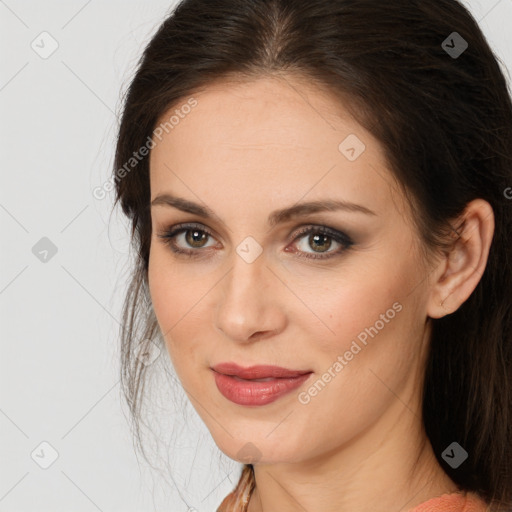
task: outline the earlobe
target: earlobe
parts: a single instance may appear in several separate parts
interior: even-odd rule
[[[459,232],[460,236],[456,240],[449,251],[437,267],[438,275],[431,283],[431,292],[427,311],[427,315],[431,318],[440,318],[456,311],[470,296],[478,284],[485,270],[494,231],[494,213],[489,203],[481,199],[475,199],[467,205],[461,217],[463,222]]]

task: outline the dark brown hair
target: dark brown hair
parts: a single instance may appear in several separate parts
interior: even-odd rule
[[[471,14],[456,0],[306,0],[184,0],[169,14],[146,48],[125,97],[115,157],[114,174],[117,201],[131,221],[135,265],[123,311],[121,381],[137,428],[147,368],[133,354],[137,341],[154,339],[158,330],[148,291],[147,274],[151,234],[149,158],[143,158],[127,173],[125,164],[153,133],[158,119],[169,109],[217,79],[297,75],[334,92],[357,119],[382,145],[391,170],[413,207],[414,220],[427,254],[449,248],[449,234],[458,231],[454,224],[469,201],[479,197],[489,202],[495,214],[495,231],[485,272],[471,296],[456,312],[432,321],[432,336],[424,384],[423,415],[426,432],[441,466],[461,489],[479,493],[488,502],[506,509],[512,505],[512,263],[510,237],[512,228],[512,151],[512,105],[507,84],[497,59]],[[455,470],[449,467],[440,455],[455,440],[470,454],[467,460]]]

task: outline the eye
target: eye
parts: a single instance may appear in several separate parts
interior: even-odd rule
[[[353,243],[349,236],[342,232],[325,226],[308,226],[294,235],[293,242],[295,243],[299,240],[304,239],[302,246],[298,251],[286,248],[285,252],[292,252],[301,258],[314,259],[326,259],[338,255],[351,247]],[[175,253],[190,257],[197,257],[201,255],[199,249],[203,249],[213,247],[206,245],[209,237],[213,237],[212,233],[201,225],[195,224],[181,224],[161,233],[157,235]],[[340,247],[334,251],[329,251],[333,245],[333,242]],[[306,248],[313,248],[313,252],[308,252]],[[182,243],[178,244],[180,238]]]
[[[205,243],[206,239],[213,236],[211,232],[199,225],[193,224],[183,224],[175,227],[175,228],[157,235],[159,238],[163,239],[164,243],[170,247],[172,251],[178,254],[182,254],[188,256],[197,256],[197,251],[193,249],[192,250],[184,249],[177,244],[177,240],[182,239],[184,243],[190,247],[197,249],[208,247]]]
[[[351,247],[353,243],[349,236],[342,232],[325,226],[309,226],[300,231],[294,238],[294,243],[298,240],[305,239],[296,255],[299,257],[314,259],[326,259],[338,255]],[[333,242],[339,246],[338,250],[333,251],[329,251],[333,244]],[[305,249],[313,247],[313,253],[308,253]],[[325,256],[321,254],[326,254]]]

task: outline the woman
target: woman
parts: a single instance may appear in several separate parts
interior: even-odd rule
[[[512,509],[512,262],[509,244],[512,227],[512,106],[504,76],[478,25],[465,8],[455,0],[397,0],[391,4],[373,0],[185,0],[178,5],[148,44],[125,100],[115,159],[116,197],[132,224],[132,242],[138,258],[124,312],[122,376],[131,410],[137,419],[145,367],[133,349],[141,335],[147,344],[161,336],[181,383],[218,447],[229,457],[245,464],[238,485],[219,507],[218,512],[309,511],[503,511]]]

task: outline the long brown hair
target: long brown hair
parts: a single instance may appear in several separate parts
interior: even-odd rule
[[[472,15],[456,0],[396,0],[392,3],[373,0],[184,0],[168,15],[146,48],[124,99],[114,165],[116,199],[131,222],[135,263],[123,310],[121,379],[123,390],[137,428],[147,368],[133,353],[138,341],[155,339],[158,330],[148,291],[147,274],[151,234],[149,168],[148,156],[127,169],[126,164],[153,134],[158,119],[171,108],[220,77],[236,76],[248,79],[275,74],[302,76],[336,93],[362,126],[371,132],[382,145],[392,171],[414,209],[414,221],[426,252],[447,248],[447,234],[453,231],[453,222],[473,198],[488,200],[495,214],[495,231],[485,272],[471,296],[453,313],[432,321],[432,335],[425,376],[423,415],[426,432],[441,466],[461,489],[477,492],[491,504],[512,506],[512,256],[511,252],[512,212],[512,106],[508,87],[498,61]],[[470,454],[467,460],[455,470],[440,455],[455,440]]]

